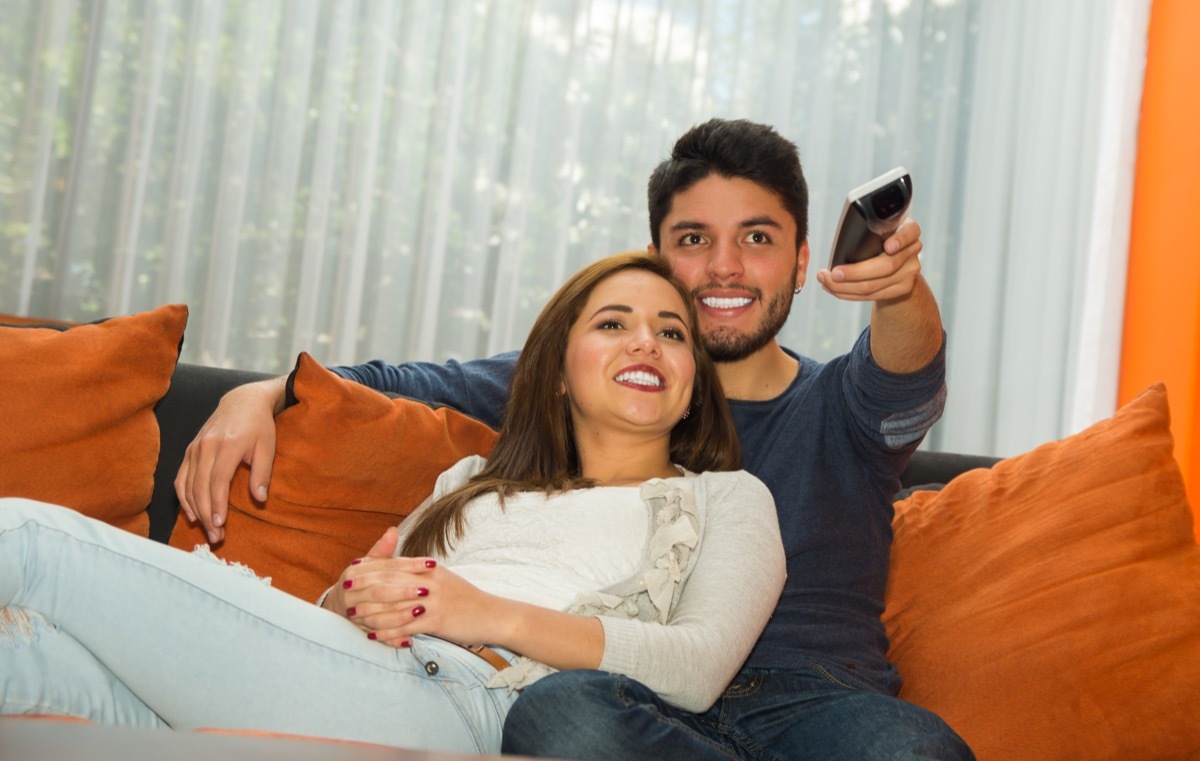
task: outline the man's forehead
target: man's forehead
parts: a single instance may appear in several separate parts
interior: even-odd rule
[[[707,222],[728,220],[731,216],[739,219],[768,218],[780,222],[790,217],[783,200],[770,188],[744,178],[729,178],[718,175],[710,175],[695,183],[675,192],[671,197],[666,219],[684,218]]]
[[[782,230],[787,220],[787,215],[765,214],[755,214],[754,216],[739,218],[715,220],[707,219],[702,215],[695,217],[683,217],[673,220],[669,214],[666,223],[670,231],[695,230],[706,230],[718,226],[731,223],[739,228],[770,227]]]

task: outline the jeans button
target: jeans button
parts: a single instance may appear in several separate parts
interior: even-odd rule
[[[435,676],[440,670],[438,665],[435,661],[430,661],[425,664],[425,669],[426,673],[430,676]]]

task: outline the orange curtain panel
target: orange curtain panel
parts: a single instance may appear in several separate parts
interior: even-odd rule
[[[1193,0],[1152,0],[1147,60],[1139,129],[1119,394],[1122,405],[1154,382],[1163,381],[1168,389],[1176,456],[1183,470],[1194,515],[1196,536],[1200,538],[1200,85],[1200,3]]]

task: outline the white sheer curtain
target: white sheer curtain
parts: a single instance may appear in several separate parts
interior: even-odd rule
[[[517,0],[424,2],[392,0],[0,0],[0,311],[84,321],[184,301],[191,309],[183,360],[283,372],[301,349],[328,363],[479,356],[519,346],[540,305],[566,275],[597,256],[646,245],[645,180],[680,132],[714,115],[769,122],[799,145],[811,187],[812,271],[823,265],[844,192],[883,170],[903,163],[915,177],[914,215],[925,230],[924,270],[941,303],[950,336],[951,406],[929,441],[934,448],[1008,455],[1079,428],[1113,410],[1136,128],[1149,0]],[[867,311],[810,289],[797,299],[784,342],[819,359],[844,351],[865,324]]]

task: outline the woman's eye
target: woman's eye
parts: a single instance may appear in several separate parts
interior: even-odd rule
[[[666,328],[660,334],[675,341],[685,341],[686,339],[684,332],[677,328]]]
[[[607,319],[598,324],[598,329],[605,330],[614,330],[622,328],[622,326],[620,322],[614,319]]]

